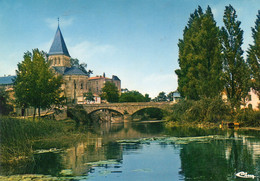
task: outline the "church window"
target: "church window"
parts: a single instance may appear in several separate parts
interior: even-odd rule
[[[60,64],[60,58],[58,58],[58,64]]]
[[[81,89],[83,89],[83,83],[81,83]]]
[[[56,66],[57,62],[56,58],[54,58],[54,59],[54,63]]]

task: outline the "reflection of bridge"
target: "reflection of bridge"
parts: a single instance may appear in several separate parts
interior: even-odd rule
[[[84,109],[90,114],[93,112],[100,110],[110,110],[115,111],[123,115],[132,115],[136,112],[143,109],[150,108],[158,108],[163,110],[167,110],[170,106],[168,106],[173,104],[173,102],[134,102],[132,103],[117,103],[99,104],[88,104],[84,105]]]

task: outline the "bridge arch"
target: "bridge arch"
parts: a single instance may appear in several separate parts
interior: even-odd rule
[[[148,108],[158,108],[162,110],[165,110],[169,108],[173,103],[174,102],[135,102],[133,103],[116,103],[98,104],[87,104],[83,105],[84,109],[90,114],[96,111],[104,109],[105,110],[111,110],[120,113],[125,116],[130,116],[137,112],[137,111]]]
[[[93,110],[91,112],[87,112],[88,114],[92,114],[99,111],[104,110],[112,111],[118,113],[123,116],[124,114],[123,113],[119,111],[114,109],[104,108],[101,108]]]

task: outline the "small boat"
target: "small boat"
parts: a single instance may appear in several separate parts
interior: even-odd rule
[[[239,172],[235,175],[238,177],[243,178],[250,178],[254,179],[256,176],[249,174],[246,172]]]

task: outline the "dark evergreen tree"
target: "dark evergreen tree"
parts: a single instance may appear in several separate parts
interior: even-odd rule
[[[228,99],[231,104],[231,107],[239,109],[243,99],[247,96],[249,89],[249,74],[248,67],[243,57],[243,51],[241,47],[243,43],[243,31],[240,27],[241,22],[237,20],[236,21],[237,17],[235,9],[230,5],[226,6],[223,19],[225,27],[222,27],[221,32],[222,45],[223,61],[223,67],[224,73],[223,77],[225,84],[225,90]]]
[[[255,27],[253,28],[252,29],[253,45],[250,45],[250,46],[247,52],[248,54],[247,62],[248,62],[251,71],[252,83],[252,88],[258,92],[258,97],[260,97],[260,9],[258,12],[257,18],[255,22]]]
[[[190,16],[188,23],[189,24],[185,27],[183,35],[183,39],[179,40],[178,47],[179,45],[179,63],[180,69],[175,71],[178,76],[178,90],[182,96],[188,99],[198,100],[202,97],[214,97],[220,94],[223,88],[223,84],[220,79],[222,74],[221,46],[219,35],[219,29],[216,25],[213,15],[209,6],[204,14],[200,6]]]

